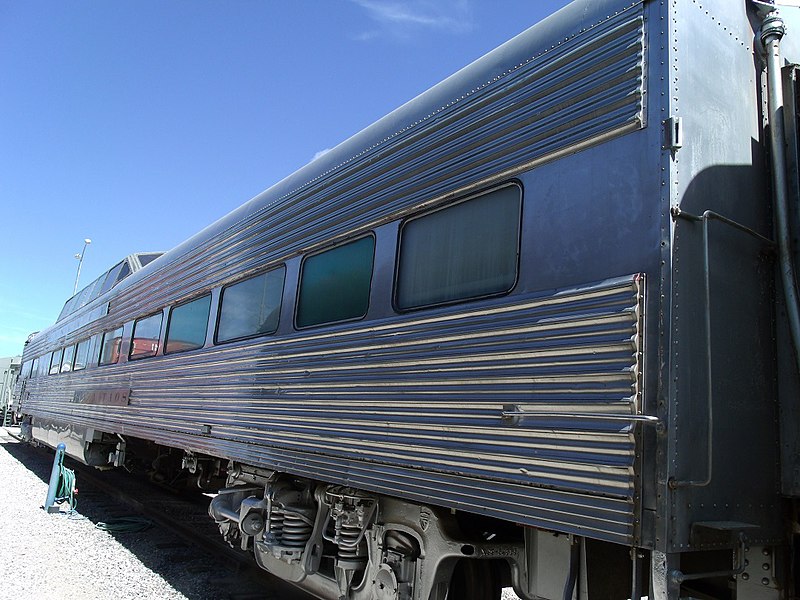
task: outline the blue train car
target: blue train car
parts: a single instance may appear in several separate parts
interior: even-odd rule
[[[798,210],[797,92],[795,63],[800,62],[800,10],[744,0],[577,0],[356,135],[164,255],[130,257],[68,302],[58,321],[26,345],[15,405],[28,438],[51,445],[64,441],[70,454],[91,465],[144,463],[158,477],[190,474],[197,485],[221,487],[209,509],[227,540],[253,553],[260,566],[322,598],[392,600],[491,600],[510,584],[521,598],[789,599],[797,597],[800,476],[798,354],[800,327],[795,275]]]

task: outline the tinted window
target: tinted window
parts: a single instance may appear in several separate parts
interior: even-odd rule
[[[114,284],[121,282],[124,279],[131,273],[131,269],[129,265],[127,260],[125,260],[119,272]]]
[[[162,255],[162,253],[143,253],[137,255],[141,265],[143,267],[147,265]]]
[[[281,267],[228,286],[223,289],[220,307],[220,313],[216,337],[216,342],[223,342],[265,334],[274,333],[278,326],[285,275],[285,268]]]
[[[99,361],[100,365],[114,364],[118,362],[120,354],[120,348],[122,339],[123,327],[118,328],[104,333],[101,346],[101,353]]]
[[[210,294],[175,307],[171,311],[165,345],[165,353],[189,350],[202,347],[205,342],[211,299]]]
[[[368,309],[374,250],[374,238],[369,236],[307,258],[304,262],[302,268],[296,319],[297,328],[363,317]]]
[[[132,337],[131,347],[129,357],[133,359],[148,357],[156,355],[158,351],[162,320],[162,313],[160,312],[153,315],[135,321]]]
[[[485,296],[509,291],[516,282],[520,225],[521,191],[518,186],[508,186],[447,208],[409,221],[402,227],[396,286],[396,304],[401,310]]]
[[[90,340],[86,339],[78,343],[76,348],[74,365],[73,370],[77,371],[83,369],[87,366],[90,354]]]
[[[113,285],[117,282],[117,278],[123,266],[122,261],[108,271],[104,281],[101,289],[100,294],[104,293],[113,287]]]
[[[73,363],[75,352],[75,345],[68,347],[64,349],[61,363],[61,372],[68,372],[72,370]]]

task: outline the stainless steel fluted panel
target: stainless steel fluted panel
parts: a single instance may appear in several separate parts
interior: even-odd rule
[[[73,403],[74,388],[41,388],[27,408],[31,414],[148,439],[273,468],[416,499],[427,498],[434,502],[566,531],[588,531],[596,537],[629,541],[633,537],[636,440],[632,423],[609,421],[602,417],[636,414],[639,385],[643,281],[638,275],[551,295],[499,300],[478,309],[455,307],[438,310],[436,315],[407,315],[355,327],[347,325],[290,338],[253,340],[188,355],[177,355],[96,370],[80,389],[132,387],[130,405],[121,408]],[[507,403],[538,415],[511,426],[500,417]],[[211,426],[211,435],[200,434],[205,425]]]

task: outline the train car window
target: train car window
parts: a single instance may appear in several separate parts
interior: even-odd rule
[[[59,315],[57,321],[59,321],[64,317],[72,312],[74,305],[77,300],[77,295],[67,300]]]
[[[42,376],[48,375],[49,371],[50,362],[52,358],[52,353],[47,353],[49,354],[44,355],[40,358],[39,369],[39,375]]]
[[[463,202],[408,221],[402,226],[395,289],[395,304],[399,311],[506,293],[514,286],[517,276],[522,194],[519,185],[509,185]]]
[[[34,377],[38,377],[40,376],[39,369],[39,357],[38,357],[34,359],[31,372],[31,376]]]
[[[117,281],[119,273],[123,266],[123,262],[118,263],[108,271],[100,291],[100,295],[110,290]]]
[[[76,371],[85,369],[88,363],[90,354],[90,339],[86,339],[79,342],[76,347],[73,370]]]
[[[120,354],[121,340],[122,342],[123,327],[117,329],[105,332],[103,335],[101,346],[101,352],[99,360],[99,365],[105,365],[114,364],[118,362]]]
[[[369,236],[308,257],[304,260],[301,269],[299,293],[296,316],[296,327],[301,328],[328,323],[360,318],[366,315],[368,307],[374,255],[375,239]]]
[[[76,304],[74,307],[74,311],[85,305],[89,300],[92,290],[92,283],[81,290],[78,294]]]
[[[126,278],[127,276],[131,274],[131,269],[127,261],[124,261],[116,279],[115,284],[120,282]]]
[[[158,258],[164,253],[140,253],[136,255],[142,267],[146,266]]]
[[[63,350],[60,372],[68,372],[72,371],[75,352],[75,345],[67,347]]]
[[[63,349],[52,352],[50,356],[50,364],[48,373],[51,375],[60,373],[61,356],[62,356]]]
[[[208,294],[177,306],[171,309],[167,330],[165,345],[165,354],[190,350],[202,347],[205,343],[212,296]]]
[[[285,267],[280,267],[233,284],[223,287],[220,303],[220,311],[215,339],[216,343],[226,342],[274,333],[278,328],[285,276]]]
[[[105,278],[107,277],[107,273],[104,273],[88,286],[89,291],[86,298],[84,303],[88,304],[99,296],[101,292],[103,283]]]
[[[99,365],[99,359],[98,355],[101,347],[102,347],[103,333],[97,333],[89,339],[89,356],[87,362],[87,368],[90,367]]]
[[[136,359],[149,357],[157,355],[163,315],[164,313],[160,312],[155,314],[136,320],[134,326],[132,337],[131,347],[129,355],[129,359]]]

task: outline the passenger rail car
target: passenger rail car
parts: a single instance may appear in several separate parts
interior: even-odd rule
[[[27,343],[15,404],[28,438],[51,445],[64,442],[71,455],[91,465],[144,465],[158,477],[219,489],[209,509],[227,541],[253,553],[260,566],[322,598],[390,600],[489,599],[509,584],[525,598],[784,599],[797,598],[800,473],[797,341],[800,334],[795,276],[798,185],[795,62],[800,61],[800,8],[781,9],[789,31],[772,5],[748,0],[578,0],[403,106],[174,249],[122,277],[113,270],[67,305],[57,323]]]

